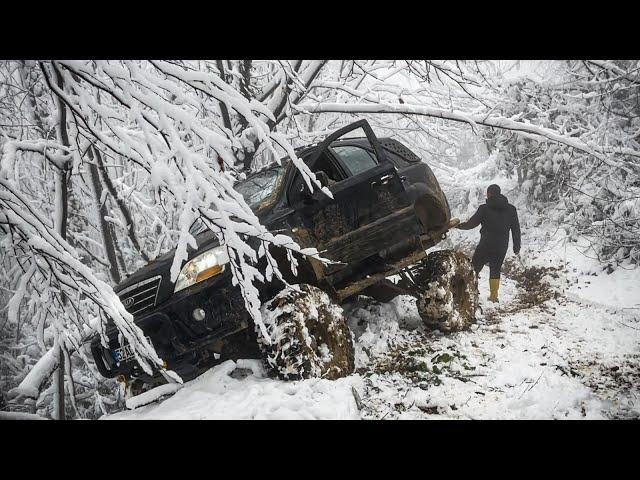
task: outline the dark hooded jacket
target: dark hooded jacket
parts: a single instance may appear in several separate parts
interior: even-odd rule
[[[458,229],[469,230],[474,228],[481,224],[481,238],[478,248],[499,252],[508,250],[509,238],[509,231],[511,230],[513,242],[513,249],[514,253],[519,253],[521,244],[520,231],[520,227],[516,209],[513,205],[509,204],[507,199],[502,193],[488,198],[485,204],[481,205],[476,212],[469,220],[458,225]]]

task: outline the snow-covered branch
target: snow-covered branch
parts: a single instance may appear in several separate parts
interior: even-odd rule
[[[609,155],[616,155],[631,156],[640,158],[640,151],[622,147],[610,147],[585,143],[578,138],[562,135],[550,129],[527,123],[519,122],[508,118],[496,116],[472,114],[410,104],[370,103],[346,103],[342,104],[334,103],[315,103],[308,102],[292,107],[298,112],[307,114],[325,112],[382,114],[400,114],[424,116],[466,123],[473,127],[482,126],[497,128],[513,131],[519,134],[534,136],[540,139],[545,139],[566,145],[597,157],[612,167],[620,167],[620,163],[608,158]],[[638,167],[636,163],[622,161],[622,163],[632,168]]]
[[[216,233],[220,243],[228,248],[234,281],[242,291],[246,307],[258,325],[262,326],[256,282],[265,280],[255,267],[261,257],[265,257],[270,265],[277,265],[268,248],[253,249],[250,239],[255,238],[261,244],[273,244],[287,251],[320,259],[316,250],[301,247],[288,237],[269,233],[233,186],[235,178],[232,172],[223,171],[218,159],[229,165],[235,164],[234,150],[242,148],[240,137],[223,125],[223,119],[216,113],[220,104],[243,119],[245,127],[278,158],[286,154],[300,171],[309,188],[321,187],[315,176],[297,156],[288,141],[280,134],[272,132],[268,122],[274,122],[278,113],[256,100],[249,100],[228,84],[214,71],[199,71],[181,63],[158,61],[142,62],[136,61],[108,62],[60,61],[39,63],[44,79],[51,91],[71,114],[70,126],[82,144],[92,143],[97,157],[104,153],[132,164],[146,173],[148,186],[157,198],[171,199],[171,209],[177,213],[177,245],[171,272],[172,281],[176,279],[190,247],[197,247],[189,229],[199,217]],[[0,201],[2,213],[11,227],[13,240],[26,252],[30,262],[38,268],[39,276],[49,276],[63,296],[73,297],[74,290],[91,300],[117,327],[136,351],[137,358],[148,372],[153,364],[161,367],[162,363],[123,307],[110,286],[99,280],[89,268],[81,263],[73,247],[38,214],[20,190],[20,182],[12,181],[16,150],[24,150],[43,155],[59,167],[64,167],[74,154],[74,150],[46,140],[24,142],[6,142],[2,162]],[[311,65],[302,73],[301,82],[309,82],[320,67]],[[73,327],[70,323],[60,320],[60,331]],[[75,152],[78,158],[83,150],[79,143]],[[277,267],[271,274],[281,277]]]

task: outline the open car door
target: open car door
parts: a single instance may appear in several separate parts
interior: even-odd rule
[[[323,172],[327,169],[336,169],[341,173],[339,178],[331,175],[333,182],[327,186],[333,195],[333,200],[320,191],[316,191],[312,196],[292,206],[299,211],[313,236],[318,249],[325,250],[328,258],[349,264],[363,260],[385,249],[416,236],[419,229],[416,217],[396,168],[387,158],[367,120],[361,120],[338,130],[329,136],[315,148],[308,163],[313,172]],[[361,128],[365,133],[366,138],[345,138],[346,134]]]
[[[334,132],[323,140],[318,146],[311,158],[310,164],[313,164],[315,160],[328,150],[329,146],[349,133],[362,127],[367,139],[380,163],[383,162],[389,163],[389,162],[378,140],[368,122],[369,121],[363,119],[348,125]]]

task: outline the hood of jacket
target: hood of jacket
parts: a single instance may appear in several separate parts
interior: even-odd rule
[[[488,207],[493,209],[500,210],[506,209],[509,204],[507,199],[503,194],[500,194],[487,198],[486,203]]]

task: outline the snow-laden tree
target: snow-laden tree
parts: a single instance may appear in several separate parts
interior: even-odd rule
[[[77,410],[83,401],[107,407],[106,384],[91,374],[91,359],[83,360],[82,339],[101,331],[110,318],[136,350],[137,360],[146,368],[163,366],[110,287],[159,255],[177,246],[172,272],[174,280],[194,239],[188,229],[197,218],[214,231],[228,250],[234,277],[245,298],[246,306],[260,326],[259,305],[254,282],[280,274],[267,245],[276,244],[292,253],[318,256],[285,237],[265,231],[232,184],[247,173],[289,155],[311,186],[316,179],[297,158],[292,147],[314,142],[357,118],[367,118],[379,136],[389,135],[405,143],[433,167],[441,180],[459,167],[454,161],[470,135],[485,143],[504,170],[518,176],[521,190],[537,204],[556,205],[573,232],[593,238],[604,258],[638,259],[638,165],[640,156],[638,114],[638,62],[587,61],[555,62],[556,75],[551,79],[509,79],[499,62],[399,60],[289,61],[216,60],[210,61],[13,61],[0,63],[0,246],[2,253],[0,288],[5,306],[0,312],[1,371],[6,371],[15,395],[60,399],[63,392],[62,375],[39,395],[52,371],[66,373],[68,395]],[[259,259],[267,259],[267,271],[255,269]]]
[[[541,126],[562,136],[578,139],[592,149],[579,149],[566,142],[542,141],[501,131],[494,131],[486,138],[488,147],[499,152],[500,164],[508,174],[515,175],[522,192],[536,208],[554,209],[556,222],[563,224],[571,236],[590,239],[592,247],[588,255],[595,255],[604,263],[638,263],[640,259],[640,160],[637,155],[640,145],[640,64],[636,61],[607,62],[603,61],[573,61],[560,63],[559,74],[544,81],[525,79],[504,83],[501,87],[503,101],[499,107],[500,114],[517,117],[519,121]]]
[[[277,159],[286,154],[296,165],[311,188],[316,178],[297,157],[289,141],[273,129],[287,100],[297,91],[289,85],[286,68],[281,69],[280,79],[264,103],[248,97],[225,81],[215,62],[111,61],[57,61],[53,62],[5,62],[6,96],[12,96],[22,117],[32,116],[35,129],[25,129],[25,122],[5,124],[0,169],[0,216],[3,258],[11,260],[13,293],[7,308],[8,322],[15,324],[25,296],[37,305],[33,312],[40,346],[45,346],[48,331],[54,343],[54,353],[44,373],[60,362],[62,373],[65,359],[72,350],[83,356],[82,341],[96,331],[103,335],[107,319],[113,321],[125,340],[134,347],[137,361],[150,373],[152,366],[164,370],[164,365],[107,282],[96,273],[96,264],[108,265],[112,282],[119,279],[125,260],[113,240],[112,223],[123,227],[140,258],[153,258],[163,250],[177,246],[171,276],[175,280],[187,255],[187,248],[197,246],[188,229],[198,219],[215,233],[227,250],[235,284],[241,289],[246,307],[258,326],[262,326],[256,282],[281,276],[268,247],[274,244],[292,253],[319,257],[314,249],[304,249],[288,237],[267,231],[233,187],[238,158],[261,147]],[[70,219],[78,223],[86,213],[82,208],[70,215],[71,200],[82,198],[94,211],[90,222],[100,231],[102,251],[97,253],[85,228],[71,228]],[[120,218],[105,215],[105,199],[108,192]],[[43,378],[37,378],[20,393],[30,395]],[[264,273],[256,270],[256,264],[265,256],[269,267]],[[20,75],[38,78],[25,89]],[[148,228],[136,232],[138,220]],[[166,371],[167,377],[179,382],[177,375]],[[261,245],[256,249],[248,244],[250,239]],[[32,175],[34,166],[44,175]]]
[[[462,136],[460,125],[466,127],[485,140],[487,147],[500,154],[501,165],[506,171],[517,175],[522,192],[541,204],[552,202],[563,210],[560,220],[572,232],[592,240],[594,252],[601,261],[630,262],[637,264],[640,259],[640,205],[638,193],[640,178],[640,120],[639,115],[640,65],[638,61],[590,61],[553,62],[554,75],[546,79],[504,78],[504,72],[493,62],[402,61],[380,62],[354,62],[354,70],[362,72],[362,77],[340,82],[317,81],[312,85],[313,91],[325,91],[321,99],[308,94],[304,102],[292,106],[295,113],[302,116],[340,113],[369,117],[378,132],[387,132],[411,146],[441,172],[445,172],[450,150],[456,150]]]

